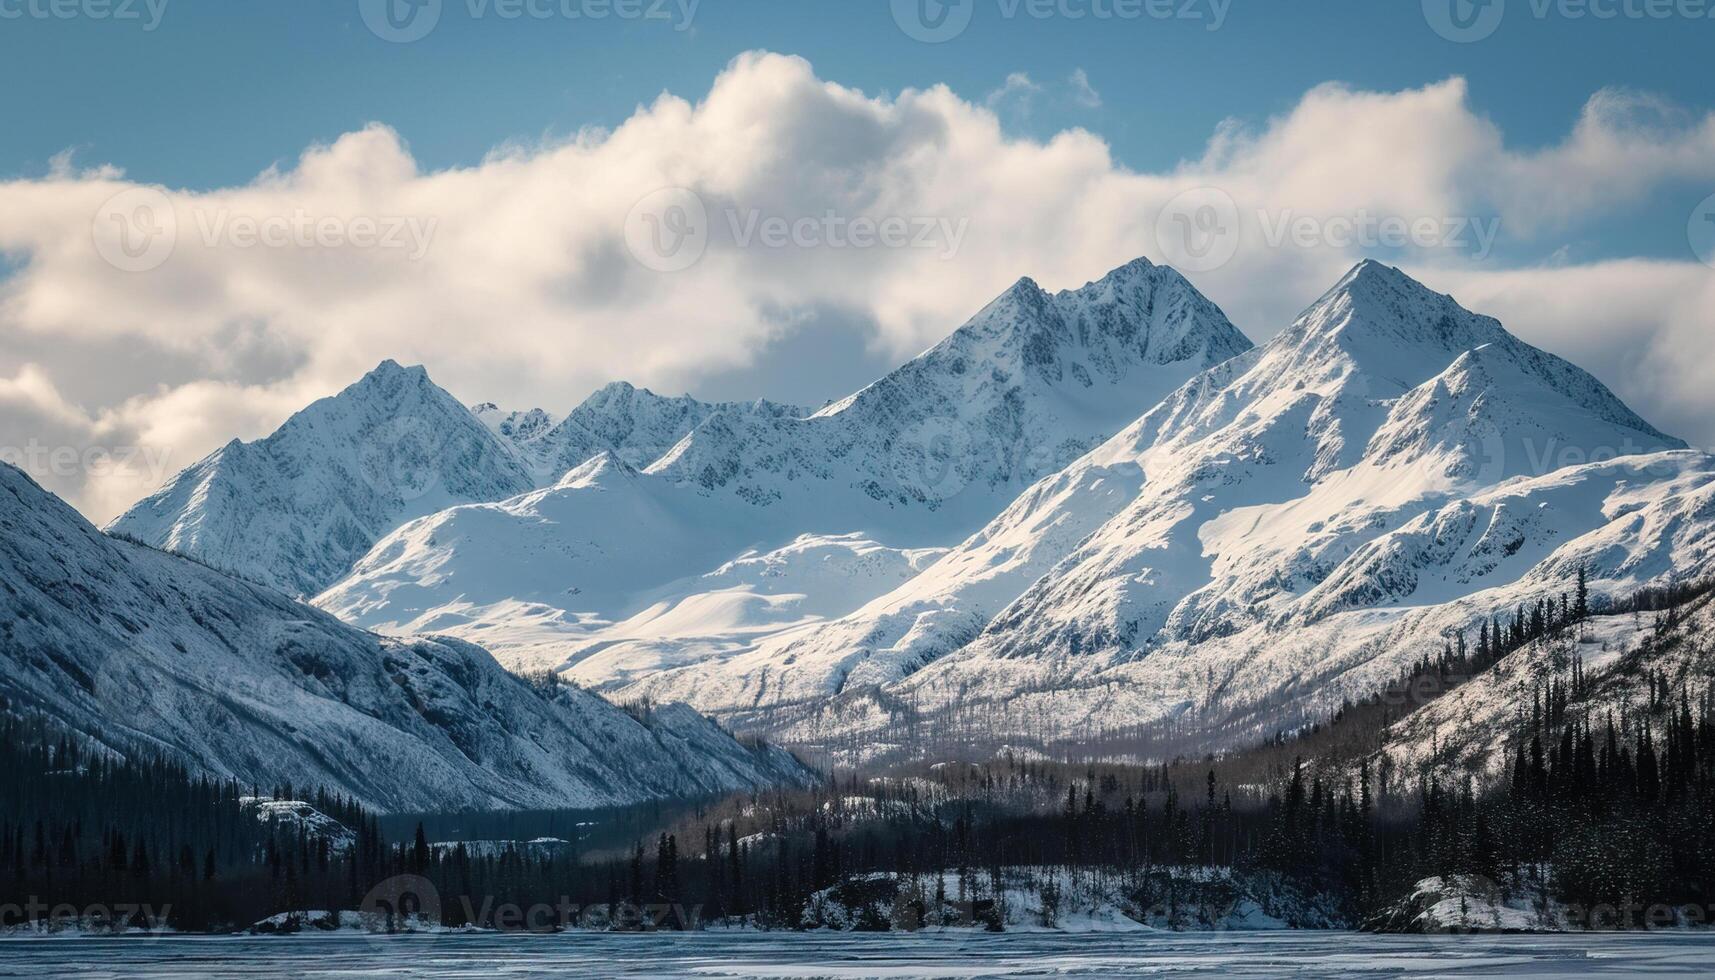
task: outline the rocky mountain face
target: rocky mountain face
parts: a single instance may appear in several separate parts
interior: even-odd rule
[[[394,640],[362,632],[267,588],[239,580],[190,560],[103,534],[13,466],[0,466],[0,705],[11,711],[38,711],[121,752],[140,746],[166,753],[197,769],[245,783],[323,786],[381,810],[583,807],[803,781],[812,775],[783,750],[745,745],[684,705],[630,712],[563,682],[527,681],[504,670],[481,648],[453,639]]]
[[[539,409],[508,414],[488,404],[472,409],[484,419],[494,419],[491,427],[517,450],[534,474],[538,486],[551,486],[567,471],[607,450],[633,468],[647,468],[705,421],[717,415],[771,419],[796,418],[811,414],[808,409],[768,401],[708,403],[687,396],[667,397],[617,381],[595,392],[562,420]]]

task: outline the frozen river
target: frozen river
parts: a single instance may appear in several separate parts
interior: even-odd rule
[[[352,978],[621,977],[771,978],[1192,977],[1715,977],[1715,934],[1625,934],[1487,937],[1383,937],[1342,933],[1198,934],[1149,933],[969,935],[730,934],[628,935],[580,933],[553,936],[483,935],[401,937],[303,936],[276,938],[61,938],[0,941],[0,976],[85,978],[178,977]]]

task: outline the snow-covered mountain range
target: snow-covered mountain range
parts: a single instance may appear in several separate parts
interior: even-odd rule
[[[504,499],[552,484],[570,468],[603,451],[640,466],[655,459],[711,414],[804,415],[804,410],[763,401],[710,405],[685,397],[669,398],[619,382],[605,387],[560,420],[541,409],[508,413],[489,403],[469,409],[430,380],[425,370],[386,361],[348,388],[297,413],[268,438],[252,443],[234,441],[187,469],[110,524],[108,529],[231,571],[294,596],[313,595],[344,574],[381,537],[406,521],[460,504]]]
[[[925,565],[929,550],[957,544],[1036,480],[1077,458],[1192,375],[1249,349],[1249,342],[1177,272],[1139,260],[1077,290],[1051,294],[1022,279],[940,344],[859,392],[803,418],[786,410],[715,408],[657,459],[641,469],[625,452],[605,448],[548,487],[495,503],[453,508],[405,524],[378,544],[315,602],[352,623],[387,631],[448,633],[479,640],[510,666],[551,667],[573,661],[573,677],[599,685],[749,646],[761,635],[851,610],[894,587]]]
[[[174,555],[103,534],[16,468],[0,463],[0,708],[41,713],[122,751],[138,745],[169,754],[202,771],[264,786],[284,781],[342,792],[378,809],[587,807],[808,780],[812,775],[781,749],[747,746],[684,705],[629,712],[571,685],[526,680],[503,670],[483,649],[452,639],[393,640],[362,632],[275,592]]]
[[[1088,744],[1169,732],[1189,749],[1231,744],[1320,717],[1390,680],[1449,635],[1566,585],[1582,566],[1599,596],[1684,578],[1707,566],[1715,522],[1715,460],[1650,426],[1589,374],[1379,262],[1361,263],[1269,343],[1257,349],[1175,271],[1139,260],[1079,289],[1051,294],[1022,279],[940,344],[865,389],[814,412],[764,401],[713,405],[612,385],[566,416],[464,407],[416,373],[411,404],[447,414],[447,432],[473,433],[479,452],[409,459],[404,484],[437,488],[431,504],[388,490],[351,504],[309,473],[363,462],[315,444],[301,419],[322,410],[358,433],[397,424],[387,365],[338,398],[343,412],[315,405],[262,444],[227,447],[117,524],[266,581],[293,567],[281,557],[319,555],[317,605],[356,626],[397,634],[440,634],[482,644],[513,669],[554,668],[621,701],[687,702],[729,724],[855,760],[955,744]],[[269,549],[237,536],[232,515],[257,513],[293,547]],[[275,442],[248,506],[235,472]],[[459,467],[493,457],[503,464],[478,476]],[[374,519],[347,534],[360,503]],[[277,491],[278,473],[305,489]]]
[[[625,691],[681,699],[806,744],[851,744],[882,753],[907,718],[912,730],[1018,740],[1082,739],[1154,726],[1197,726],[1235,739],[1318,717],[1393,676],[1451,630],[1471,625],[1589,567],[1595,590],[1616,592],[1682,575],[1707,561],[1711,512],[1698,495],[1712,462],[1638,418],[1594,378],[1390,268],[1373,262],[1359,266],[1273,341],[1195,377],[1109,442],[1030,489],[994,521],[909,582],[844,618],[782,634],[719,662],[653,674]]]

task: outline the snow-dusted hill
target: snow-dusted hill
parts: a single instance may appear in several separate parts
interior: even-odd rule
[[[799,631],[716,664],[657,674],[629,690],[676,697],[807,744],[849,743],[880,751],[903,718],[938,734],[1067,740],[1169,723],[1251,734],[1325,712],[1386,679],[1441,639],[1439,631],[1511,606],[1514,591],[1566,580],[1579,561],[1588,562],[1598,590],[1622,590],[1682,574],[1704,558],[1711,512],[1699,504],[1709,457],[1688,452],[1640,455],[1684,446],[1641,420],[1587,373],[1523,342],[1390,267],[1365,262],[1273,341],[1194,378],[1113,439],[1026,493],[992,523],[912,581],[841,620]]]
[[[1661,713],[1678,711],[1682,697],[1694,706],[1710,695],[1715,676],[1715,597],[1705,594],[1675,608],[1671,626],[1666,611],[1599,615],[1560,634],[1532,643],[1394,724],[1385,734],[1383,752],[1391,765],[1407,779],[1429,772],[1451,780],[1470,774],[1484,780],[1502,777],[1527,728],[1523,723],[1556,682],[1567,694],[1567,717],[1593,726],[1599,738],[1611,718],[1625,741],[1643,721],[1659,724]],[[1582,690],[1570,690],[1574,663],[1582,674]],[[1666,703],[1651,701],[1657,684],[1665,684]]]
[[[571,657],[578,679],[610,684],[689,656],[741,650],[795,618],[757,597],[778,592],[750,574],[768,563],[730,570],[705,589],[697,581],[745,554],[777,554],[805,534],[821,540],[825,561],[808,566],[800,555],[784,565],[817,570],[786,591],[811,596],[797,607],[822,616],[845,613],[892,585],[867,573],[870,542],[904,554],[956,543],[981,526],[1031,483],[1074,460],[1193,374],[1249,349],[1249,342],[1179,274],[1139,259],[1080,289],[1050,295],[1026,279],[1012,287],[946,340],[874,384],[806,418],[784,410],[713,411],[653,464],[640,469],[618,451],[597,456],[549,488],[492,504],[454,508],[407,524],[388,536],[316,602],[351,622],[388,631],[432,630],[480,639],[508,663],[555,666]],[[657,648],[637,631],[662,601],[676,607],[722,605],[718,627],[688,647],[680,635],[662,634]],[[857,578],[826,575],[830,567],[852,569]],[[735,605],[729,593],[734,587],[752,596]]]
[[[586,807],[803,780],[808,773],[778,749],[748,748],[684,705],[659,708],[638,717],[574,686],[532,683],[505,671],[482,649],[453,639],[391,640],[362,632],[278,594],[176,556],[104,535],[14,467],[0,466],[0,705],[15,711],[39,711],[118,747],[146,744],[209,772],[264,786],[284,782],[344,792],[378,809]]]

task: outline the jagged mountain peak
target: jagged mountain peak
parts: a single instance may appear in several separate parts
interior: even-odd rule
[[[1466,310],[1450,295],[1439,293],[1396,268],[1372,259],[1359,263],[1315,303],[1278,339],[1282,346],[1312,347],[1330,344],[1352,354],[1427,348],[1452,354],[1488,344],[1517,342],[1496,319]]]
[[[557,483],[557,487],[595,486],[615,479],[632,480],[639,476],[639,471],[627,462],[613,450],[604,449],[584,462],[568,470]]]
[[[391,359],[387,359],[336,394],[322,398],[289,417],[282,427],[261,442],[274,443],[300,428],[325,428],[329,426],[343,426],[360,429],[380,419],[402,418],[434,428],[455,422],[463,423],[470,412],[461,402],[434,382],[423,365],[403,366]]]
[[[367,392],[389,395],[413,388],[426,390],[431,388],[445,395],[431,379],[425,366],[420,364],[404,365],[391,358],[387,358],[342,391],[341,395],[354,395]]]
[[[394,376],[427,376],[426,368],[420,364],[406,366],[401,364],[393,358],[384,358],[375,368],[365,374],[364,379],[381,379]]]
[[[248,443],[235,440],[185,470],[110,524],[109,529],[243,574],[290,595],[313,595],[344,572],[374,541],[401,522],[451,505],[512,496],[535,486],[523,463],[473,412],[430,380],[426,369],[386,360],[350,386],[297,412],[265,439]]]
[[[1016,386],[1020,377],[1039,387],[1068,391],[1077,396],[1092,389],[1124,384],[1137,368],[1197,361],[1212,365],[1250,349],[1252,344],[1219,309],[1174,270],[1138,258],[1077,289],[1050,294],[1028,276],[1020,279],[940,343],[875,384],[816,413],[821,416],[840,414],[871,399],[886,399],[889,387],[901,384],[920,386],[931,377],[978,379],[991,376],[1000,386]]]

